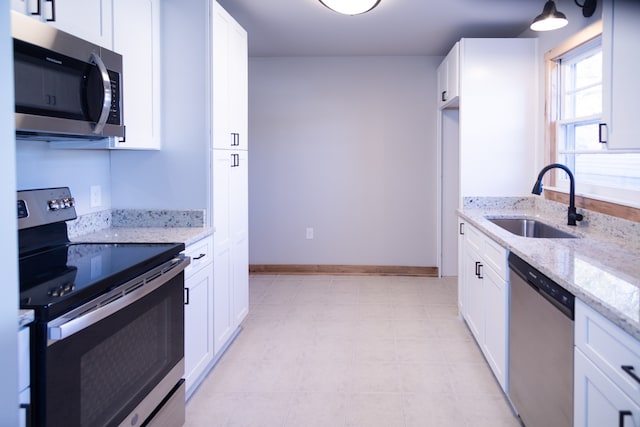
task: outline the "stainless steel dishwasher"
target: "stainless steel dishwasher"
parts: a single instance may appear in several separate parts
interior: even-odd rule
[[[574,308],[575,296],[538,271],[513,253],[508,257],[510,272],[509,379],[509,396],[524,425],[528,427],[571,427],[573,423],[573,357],[574,335]]]

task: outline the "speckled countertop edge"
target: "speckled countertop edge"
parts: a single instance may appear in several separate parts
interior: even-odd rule
[[[76,242],[91,243],[183,243],[187,246],[213,234],[214,230],[208,227],[111,227],[91,233],[80,235],[73,238],[72,241]]]
[[[21,328],[26,326],[33,322],[35,317],[33,316],[35,315],[34,310],[28,309],[20,309],[19,311],[18,322],[18,327]]]
[[[606,239],[601,232],[593,232],[579,227],[575,228],[564,225],[555,218],[528,204],[518,207],[501,208],[497,206],[466,207],[458,211],[461,217],[478,228],[494,240],[529,263],[611,321],[636,338],[640,340],[640,251],[637,247],[637,236],[629,236],[628,241],[618,238]],[[520,237],[512,234],[489,221],[486,217],[531,217],[578,236],[576,239],[537,239]]]

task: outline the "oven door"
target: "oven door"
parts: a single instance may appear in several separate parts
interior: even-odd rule
[[[124,424],[131,426],[142,425],[179,384],[184,372],[184,305],[183,300],[184,268],[188,262],[188,258],[168,274],[150,272],[149,279],[135,279],[104,296],[103,306],[99,308],[86,307],[90,314],[82,313],[83,306],[47,324],[40,325],[39,349],[37,349],[35,402],[36,426],[99,426]],[[101,310],[108,310],[105,317]]]

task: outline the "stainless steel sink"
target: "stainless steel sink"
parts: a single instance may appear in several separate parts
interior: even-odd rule
[[[578,237],[533,219],[521,218],[486,218],[491,222],[512,233],[519,236],[533,238],[575,238]]]

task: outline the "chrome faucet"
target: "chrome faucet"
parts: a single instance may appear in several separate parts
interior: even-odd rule
[[[575,201],[575,180],[573,175],[569,168],[562,164],[555,163],[544,167],[540,172],[533,188],[532,193],[538,195],[542,194],[542,180],[545,173],[552,168],[559,168],[563,170],[568,174],[570,182],[569,206],[568,211],[568,225],[575,226],[577,221],[581,221],[583,219],[583,215],[576,212]]]

